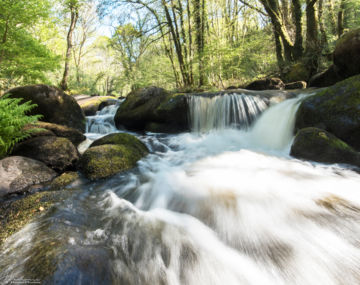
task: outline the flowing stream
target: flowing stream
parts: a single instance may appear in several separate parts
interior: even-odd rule
[[[37,279],[46,284],[164,284],[179,285],[238,284],[265,285],[270,284],[329,285],[360,284],[360,176],[345,166],[318,164],[297,160],[289,156],[296,111],[301,98],[290,99],[266,109],[261,100],[251,100],[247,98],[228,98],[192,98],[190,104],[194,132],[175,135],[155,134],[137,135],[152,152],[140,161],[135,169],[108,179],[92,183],[84,181],[82,185],[74,187],[72,196],[10,238],[0,256],[0,283],[25,278]],[[216,117],[227,115],[231,108],[239,108],[227,119]],[[103,130],[97,129],[97,137],[103,134]],[[231,119],[236,113],[240,117]],[[88,139],[96,138],[93,133]],[[247,105],[245,112],[242,103]]]

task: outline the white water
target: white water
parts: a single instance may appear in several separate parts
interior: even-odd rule
[[[7,250],[0,257],[0,268],[7,280],[29,276],[23,273],[43,266],[43,259],[30,250],[36,246],[40,247],[56,240],[61,242],[51,253],[57,256],[56,271],[50,272],[45,283],[72,284],[174,284],[205,285],[209,284],[296,285],[360,285],[360,175],[341,166],[314,164],[293,159],[288,154],[288,147],[291,142],[297,99],[292,99],[267,109],[249,130],[224,129],[203,134],[191,133],[170,136],[150,135],[142,138],[153,152],[138,163],[137,169],[87,188],[76,197],[59,207],[55,213],[25,229],[10,239],[6,245]]]
[[[225,95],[219,95],[209,98],[210,97],[194,96],[190,96],[189,101],[191,128],[193,132],[207,132],[216,129],[234,128],[243,129],[248,129],[253,121],[268,107],[262,98],[243,94],[227,94]]]

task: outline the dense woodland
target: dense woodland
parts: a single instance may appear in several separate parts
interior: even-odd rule
[[[14,86],[37,83],[44,83],[58,86],[72,94],[105,94],[124,95],[133,88],[155,85],[170,89],[192,89],[200,87],[204,89],[223,88],[233,85],[238,86],[256,78],[274,75],[280,76],[286,81],[305,80],[330,64],[330,56],[336,40],[346,31],[360,25],[360,2],[356,0],[123,0],[106,0],[102,1],[80,0],[0,0],[0,90],[6,90]]]

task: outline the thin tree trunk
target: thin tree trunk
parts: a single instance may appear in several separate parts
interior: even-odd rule
[[[295,39],[293,55],[294,55],[294,60],[297,60],[301,58],[303,54],[303,42],[302,29],[302,25],[301,21],[302,17],[301,5],[299,0],[292,0],[293,8],[293,15],[295,26]]]
[[[78,18],[78,11],[77,7],[72,6],[74,7],[71,7],[71,20],[69,30],[67,36],[67,50],[65,60],[65,65],[64,72],[62,80],[60,84],[61,89],[63,90],[67,90],[68,88],[68,84],[69,68],[71,56],[72,48],[72,36],[75,29]]]

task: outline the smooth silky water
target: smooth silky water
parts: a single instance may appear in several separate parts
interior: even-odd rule
[[[217,118],[232,109],[232,114],[239,113],[239,100],[245,104],[246,99],[219,96],[212,98],[191,98],[189,103],[194,132],[172,135],[150,133],[137,136],[148,145],[152,153],[139,162],[135,169],[95,183],[84,182],[71,198],[55,206],[51,211],[11,237],[4,246],[0,259],[0,280],[6,283],[16,279],[33,278],[48,284],[190,284],[238,284],[269,285],[274,284],[329,285],[360,284],[360,176],[345,166],[317,164],[294,159],[288,155],[293,135],[295,114],[301,98],[290,99],[267,108],[260,99],[249,102],[246,118]],[[226,107],[212,106],[224,103]],[[231,99],[232,103],[220,101]],[[92,140],[96,134],[87,136]]]

